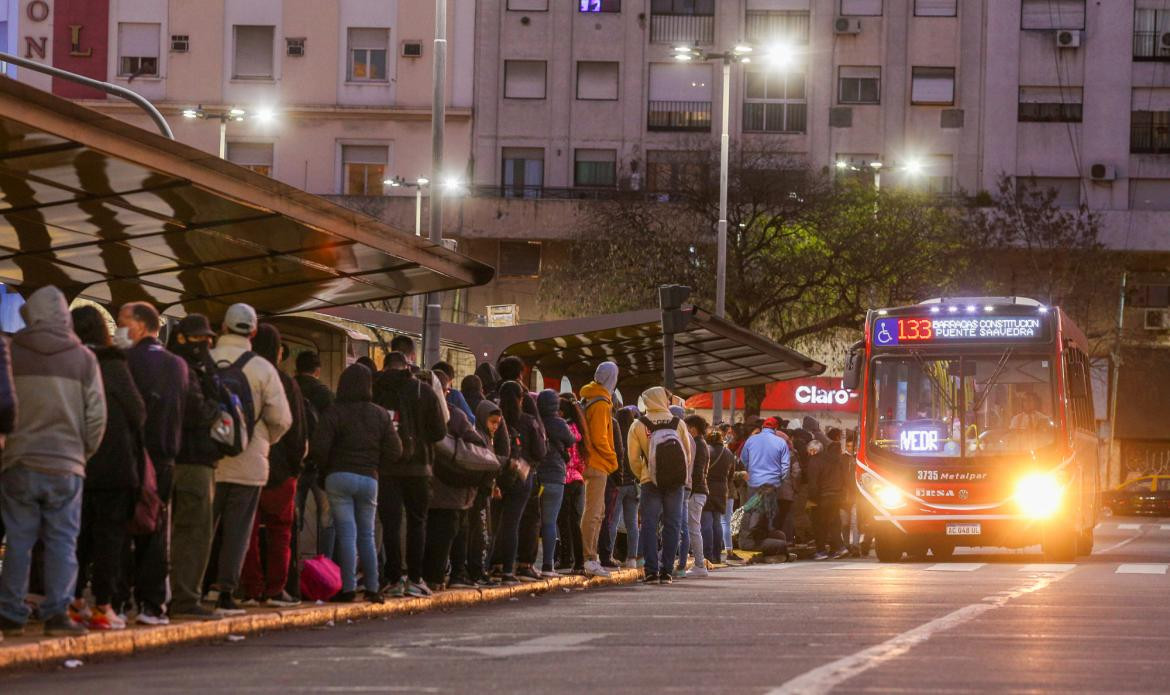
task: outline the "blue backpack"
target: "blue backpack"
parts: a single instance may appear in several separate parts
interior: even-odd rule
[[[224,456],[237,456],[247,448],[255,428],[255,410],[252,390],[243,369],[245,365],[256,354],[246,350],[235,362],[229,364],[225,361],[218,362],[216,370],[212,377],[218,392],[217,398],[220,412],[219,416],[211,429],[211,437],[216,443]]]

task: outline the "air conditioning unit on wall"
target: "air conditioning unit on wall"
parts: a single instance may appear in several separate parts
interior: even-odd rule
[[[1082,39],[1082,33],[1078,30],[1060,30],[1056,32],[1056,46],[1059,48],[1076,48],[1080,47]]]
[[[1114,166],[1102,163],[1095,163],[1090,166],[1089,172],[1091,181],[1104,182],[1114,181],[1116,177],[1116,170]]]
[[[856,18],[844,17],[836,17],[834,24],[834,32],[837,34],[860,34],[862,30],[861,20]]]

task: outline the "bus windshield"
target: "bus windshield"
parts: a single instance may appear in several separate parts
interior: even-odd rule
[[[875,358],[872,368],[873,417],[867,434],[876,449],[900,456],[957,459],[1029,452],[1053,444],[1056,440],[1051,382],[1052,360],[1043,357],[1015,356],[1010,349],[1002,353],[976,356],[928,357],[915,352]]]

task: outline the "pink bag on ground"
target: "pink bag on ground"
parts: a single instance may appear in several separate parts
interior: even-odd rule
[[[327,601],[340,592],[342,586],[341,571],[339,566],[326,556],[319,555],[304,561],[300,576],[300,587],[302,599],[309,601]]]

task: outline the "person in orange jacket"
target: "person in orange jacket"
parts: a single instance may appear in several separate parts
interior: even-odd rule
[[[588,576],[609,576],[609,571],[601,565],[598,550],[598,540],[605,509],[605,492],[607,477],[618,468],[618,457],[613,445],[613,426],[612,422],[613,395],[618,379],[618,367],[615,363],[607,361],[599,364],[595,371],[595,379],[581,389],[582,407],[585,417],[586,468],[584,473],[585,493],[585,509],[581,524],[585,562],[584,569]]]

